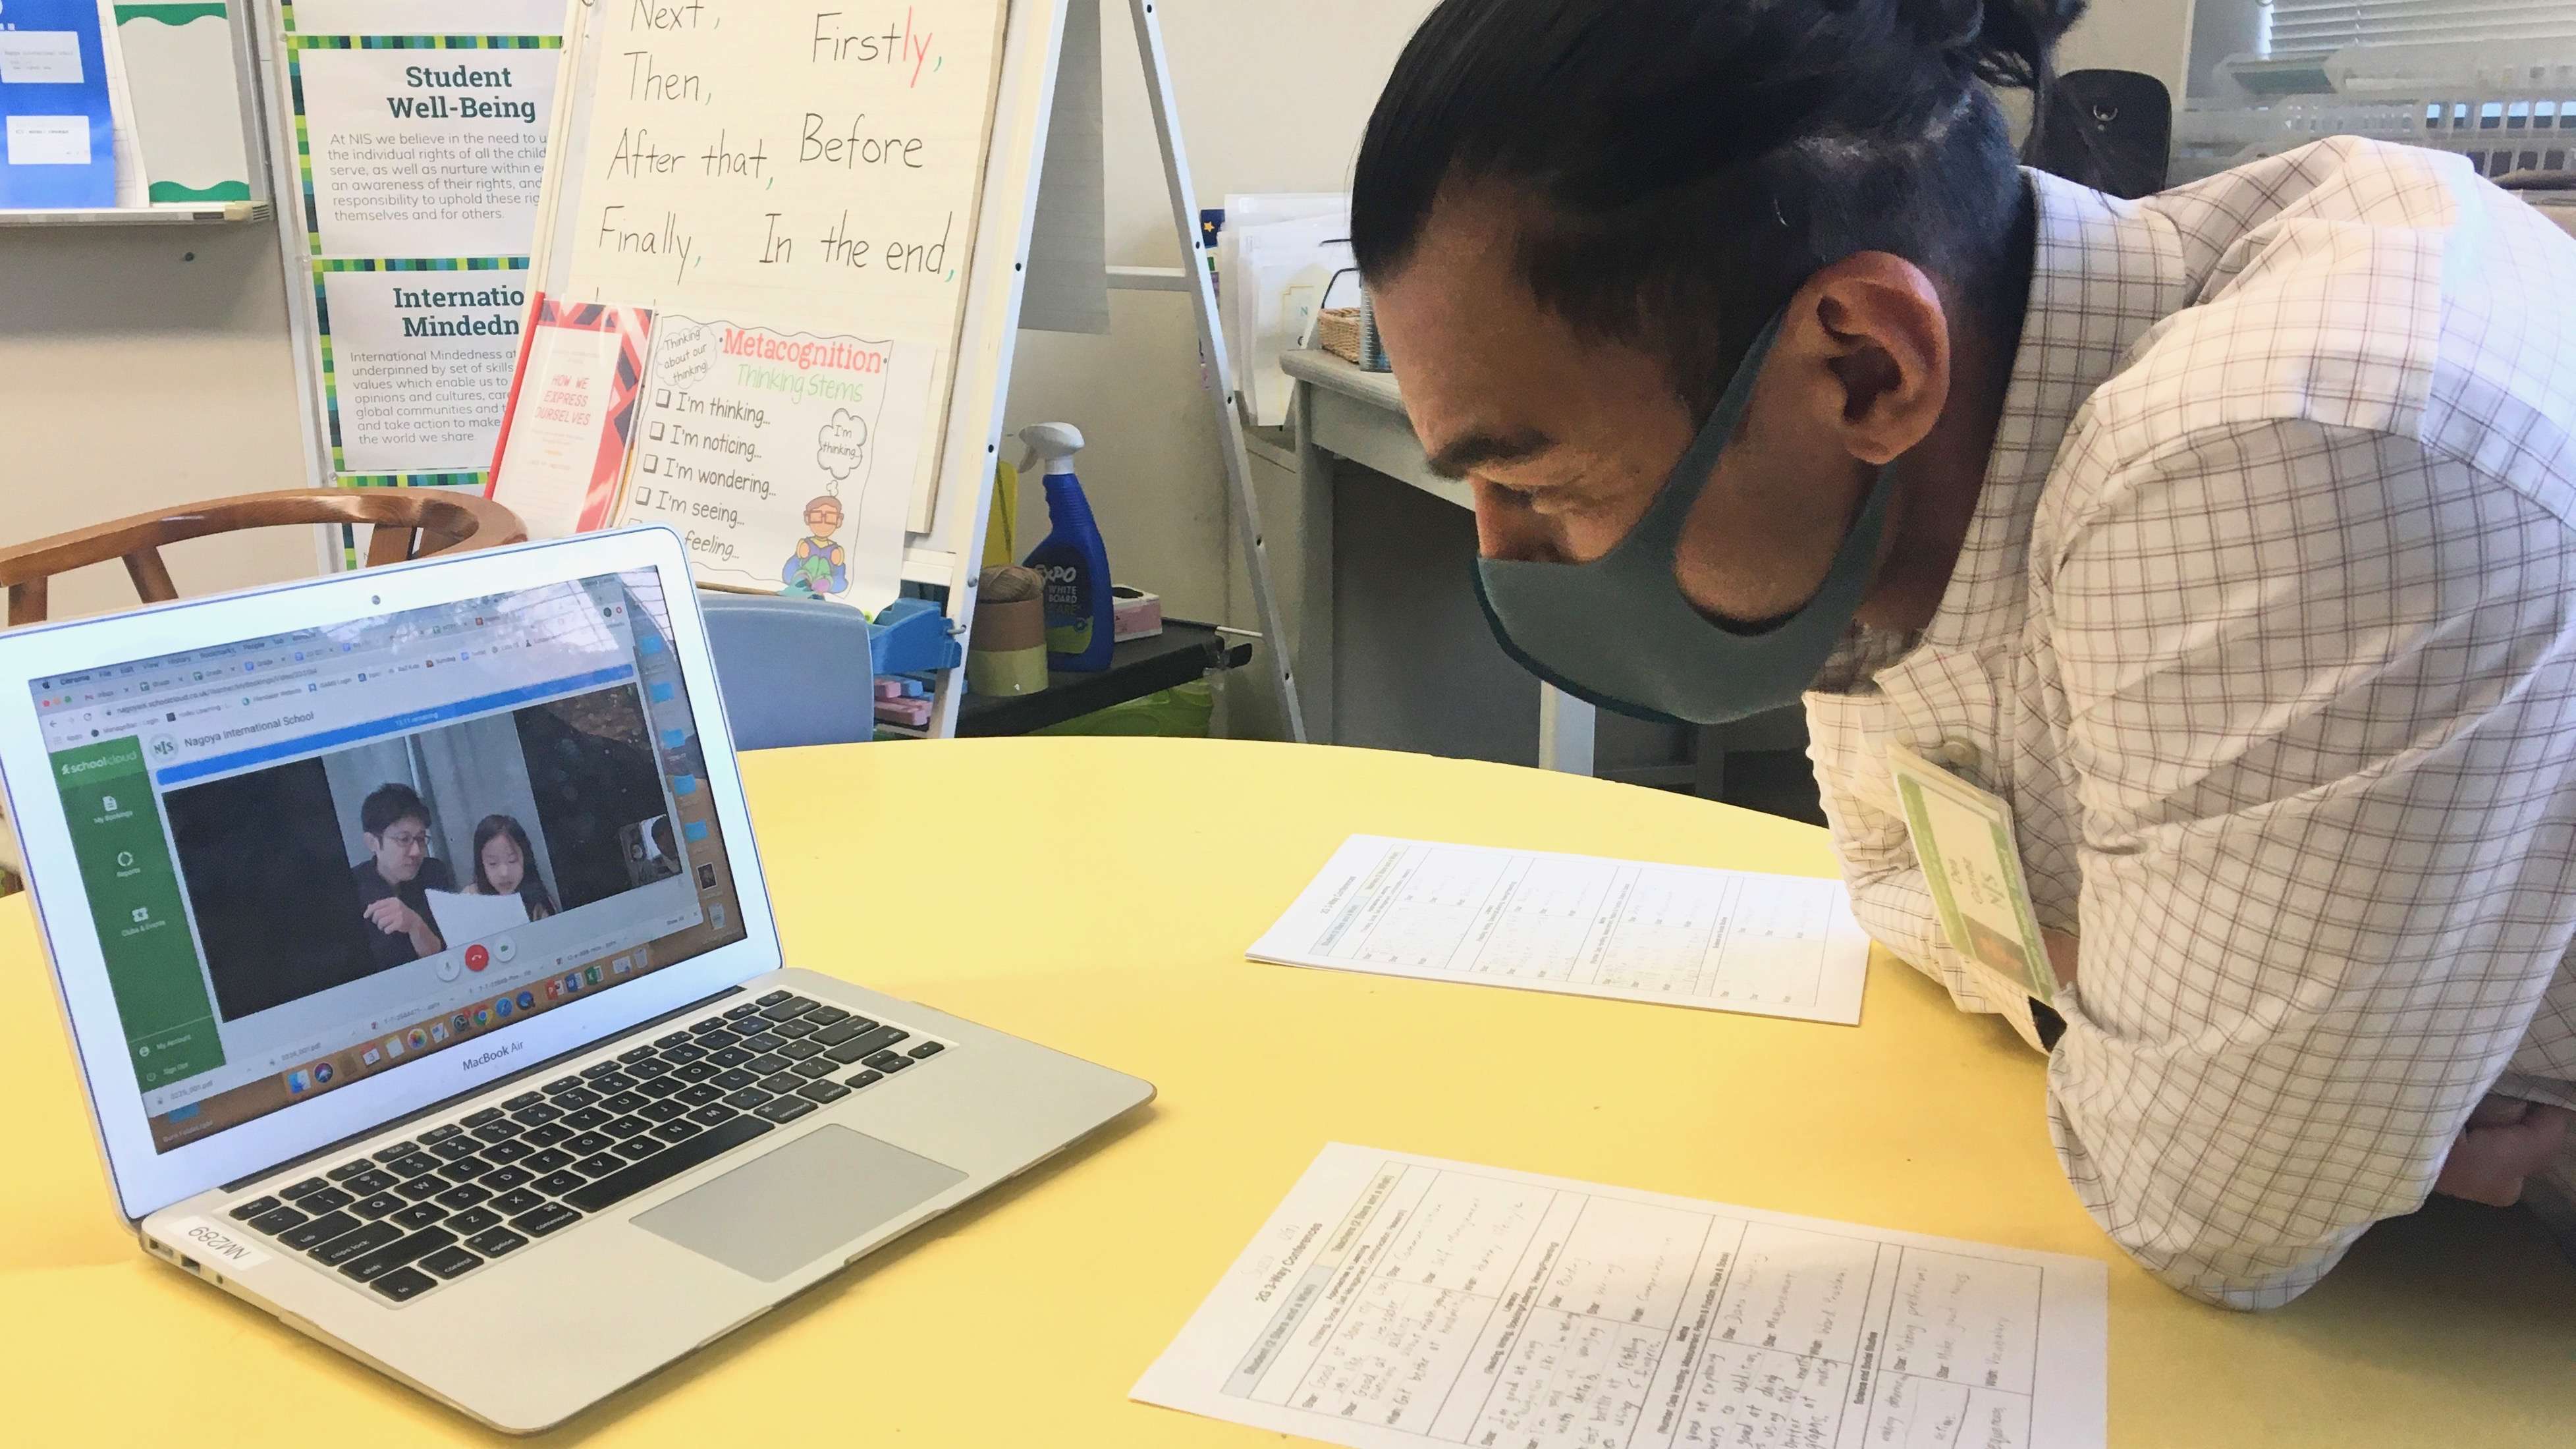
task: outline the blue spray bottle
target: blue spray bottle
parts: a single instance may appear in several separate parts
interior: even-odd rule
[[[1081,432],[1067,423],[1044,423],[1025,428],[1020,435],[1031,455],[1023,470],[1043,464],[1043,483],[1052,531],[1024,561],[1041,575],[1046,638],[1050,668],[1072,671],[1104,671],[1111,663],[1115,626],[1110,572],[1104,544],[1070,459],[1085,445]]]

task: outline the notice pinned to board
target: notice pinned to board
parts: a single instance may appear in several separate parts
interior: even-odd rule
[[[696,577],[706,583],[852,604],[873,613],[897,597],[911,487],[923,447],[937,354],[926,346],[848,336],[819,336],[664,314],[656,323],[656,339],[620,522],[666,522],[685,538]]]
[[[108,76],[97,0],[9,0],[0,32],[0,208],[105,208],[117,205],[117,175]]]

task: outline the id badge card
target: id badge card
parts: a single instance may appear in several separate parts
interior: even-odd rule
[[[1948,941],[1965,957],[2007,979],[2024,983],[2028,996],[2052,1007],[2057,983],[2033,910],[2009,808],[2001,798],[1971,785],[1902,744],[1890,740],[1886,754],[1911,841]]]

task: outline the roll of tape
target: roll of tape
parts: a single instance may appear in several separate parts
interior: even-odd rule
[[[1009,650],[970,649],[967,659],[967,679],[970,692],[981,695],[1000,696],[1024,695],[1044,690],[1049,684],[1046,650],[1041,643],[1038,647]]]
[[[1010,652],[1033,647],[1044,648],[1045,625],[1041,578],[1035,570],[1020,566],[1005,566],[985,569],[979,578],[978,601],[974,613],[971,649]]]

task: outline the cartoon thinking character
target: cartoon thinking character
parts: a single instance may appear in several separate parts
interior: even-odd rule
[[[785,596],[818,599],[845,593],[849,586],[846,549],[831,537],[846,522],[843,507],[838,498],[825,494],[808,502],[802,515],[810,536],[800,539],[782,571]]]

